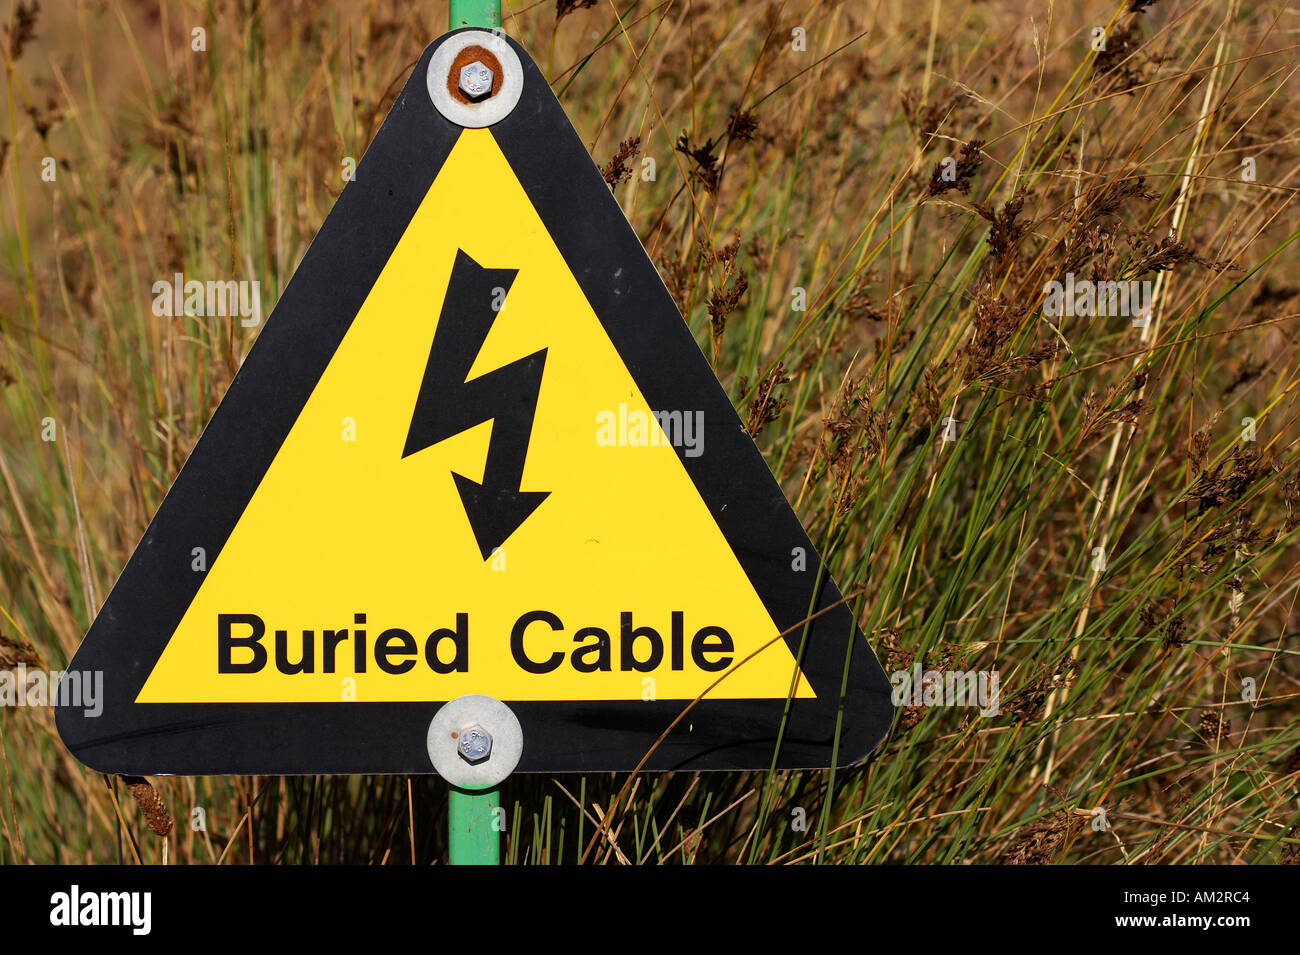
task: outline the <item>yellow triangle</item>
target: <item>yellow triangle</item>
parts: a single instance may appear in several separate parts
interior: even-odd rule
[[[487,129],[463,132],[143,687],[137,702],[255,702],[440,701],[475,692],[510,701],[692,699],[733,667],[709,699],[786,698],[797,673],[793,657],[677,456],[651,417],[647,445],[638,445],[637,415],[651,411]],[[471,372],[471,379],[544,348],[547,354],[521,489],[552,492],[491,558],[483,561],[455,485],[452,471],[480,481],[491,434],[490,421],[403,458],[402,453],[438,317],[458,248],[486,268],[519,270]],[[653,670],[624,669],[623,618],[658,634],[662,657]],[[282,629],[285,669],[297,669],[311,630],[312,672],[281,673],[276,631]],[[580,663],[601,666],[600,634],[609,634],[608,668],[585,673],[574,666],[574,650],[589,647]],[[265,662],[257,672],[220,672],[222,620],[230,637],[224,657],[235,666]],[[523,619],[518,651],[548,672],[527,672],[512,651],[511,635]],[[435,643],[441,670],[462,662],[463,670],[437,673],[425,654],[430,635],[441,630]],[[655,640],[645,633],[631,647],[643,667],[652,656]],[[816,695],[800,673],[797,696]],[[259,622],[265,631],[254,651],[249,640]],[[457,657],[457,614],[464,643]]]

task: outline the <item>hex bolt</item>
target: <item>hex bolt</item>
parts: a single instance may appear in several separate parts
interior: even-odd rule
[[[457,750],[460,757],[472,765],[483,762],[490,756],[492,745],[491,735],[479,724],[475,723],[463,728],[459,736]]]
[[[479,101],[491,95],[494,76],[493,71],[480,61],[475,60],[462,68],[459,75],[458,88],[470,101]]]

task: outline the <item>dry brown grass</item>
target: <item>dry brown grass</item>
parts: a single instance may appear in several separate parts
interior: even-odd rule
[[[1296,859],[1299,673],[1296,636],[1298,304],[1297,15],[1285,2],[939,0],[932,2],[664,2],[507,5],[506,25],[543,68],[836,575],[887,667],[998,669],[1005,692],[1000,716],[983,720],[967,709],[907,707],[870,765],[841,772],[511,781],[508,855],[519,862],[573,861],[618,793],[624,793],[590,858],[607,861],[1252,862]],[[442,32],[444,12],[395,3],[108,3],[5,4],[8,108],[1,141],[4,269],[0,307],[0,659],[64,665],[256,334],[233,321],[177,322],[150,314],[150,283],[173,273],[260,278],[269,310],[341,187],[340,163],[363,152],[424,45]],[[137,859],[188,862],[394,862],[440,858],[442,793],[435,779],[161,779],[152,798],[88,773],[60,747],[48,711],[1,711],[0,857],[10,862]],[[1079,279],[1151,281],[1151,322],[1043,315],[1043,285],[1070,272]],[[1108,832],[1086,825],[1095,806],[1108,808]],[[1107,49],[1090,49],[1091,29],[1110,25]],[[207,29],[207,53],[190,51],[191,28]],[[40,440],[45,416],[60,424],[57,444]],[[45,155],[58,161],[56,184],[38,176]],[[941,442],[944,417],[956,418],[956,442]],[[188,826],[195,806],[206,810],[207,832]],[[654,183],[638,175],[645,156],[658,164]],[[793,28],[806,30],[807,52],[792,50]],[[1256,420],[1256,441],[1241,441],[1244,417]]]

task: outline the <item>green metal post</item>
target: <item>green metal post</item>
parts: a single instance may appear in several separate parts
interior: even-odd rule
[[[497,865],[500,861],[500,833],[493,826],[495,811],[499,806],[499,790],[495,787],[476,791],[466,790],[451,786],[449,796],[449,863],[453,865]]]
[[[465,27],[499,28],[501,24],[501,9],[500,0],[450,0],[449,27],[453,30]]]
[[[451,785],[449,795],[449,863],[453,865],[497,865],[500,861],[500,833],[493,827],[495,811],[499,806],[499,790],[495,787],[477,791],[465,790]],[[466,27],[494,29],[501,27],[501,0],[449,0],[449,29],[454,30]]]

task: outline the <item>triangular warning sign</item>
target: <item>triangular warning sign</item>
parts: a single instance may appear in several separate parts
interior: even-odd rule
[[[76,756],[101,771],[144,774],[430,772],[425,733],[442,702],[475,693],[505,701],[523,726],[522,772],[632,769],[691,702],[703,697],[654,750],[648,769],[737,769],[819,765],[858,761],[882,738],[892,712],[889,683],[635,236],[537,68],[512,40],[460,30],[431,45],[335,206],[86,637],[69,670],[104,672],[103,712],[60,706],[58,729]],[[492,67],[492,94],[479,102],[457,90],[454,75],[467,49]]]

